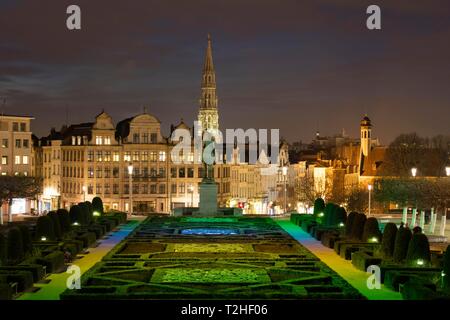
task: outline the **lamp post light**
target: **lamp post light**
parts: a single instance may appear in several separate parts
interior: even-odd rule
[[[450,166],[446,166],[445,170],[446,172],[446,176],[449,177],[450,177]]]
[[[288,212],[287,211],[287,174],[288,168],[289,167],[285,166],[282,168],[282,172],[284,179],[284,213]]]
[[[84,198],[84,202],[86,202],[86,193],[87,189],[86,186],[82,186],[82,189]]]
[[[417,169],[418,168],[415,167],[411,168],[411,173],[413,177],[416,177],[417,173]]]
[[[129,184],[129,191],[130,199],[129,208],[129,212],[130,216],[132,214],[133,206],[133,189],[132,182],[133,168],[133,164],[130,162],[128,166]]]
[[[370,183],[368,186],[368,216],[372,215],[371,214],[371,192],[373,188],[373,187]]]
[[[191,184],[189,187],[189,191],[191,194],[191,202],[190,207],[193,207],[193,198],[194,190],[194,186]]]

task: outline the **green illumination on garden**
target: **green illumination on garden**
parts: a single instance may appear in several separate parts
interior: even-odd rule
[[[100,212],[96,211],[94,211],[93,214],[93,216],[98,217],[100,216]]]
[[[322,212],[318,214],[318,217],[323,217],[324,215],[324,213]]]
[[[344,227],[345,225],[342,221],[340,224],[339,222],[339,227]]]
[[[377,237],[373,237],[369,239],[369,242],[374,243],[378,243],[378,241],[379,241]]]
[[[74,222],[73,225],[74,226],[79,226],[79,223],[78,222]]]
[[[41,241],[47,241],[47,238],[44,236],[42,236],[41,239]]]
[[[422,259],[418,259],[416,263],[418,264],[416,265],[423,266],[424,264],[424,260]]]

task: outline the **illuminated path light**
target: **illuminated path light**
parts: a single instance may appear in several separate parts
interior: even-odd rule
[[[279,225],[295,239],[310,251],[329,267],[337,273],[369,300],[402,300],[401,294],[384,288],[383,284],[380,290],[374,289],[372,290],[367,287],[367,280],[370,275],[369,274],[356,269],[349,260],[346,260],[337,255],[334,250],[323,246],[321,242],[312,237],[301,229],[301,228],[286,220],[276,220]]]
[[[81,275],[92,267],[98,262],[111,250],[140,224],[144,219],[144,217],[134,217],[129,219],[129,223],[119,227],[119,230],[110,234],[108,239],[100,240],[100,246],[93,248],[88,248],[89,253],[85,255],[80,259],[74,260],[72,264],[78,266],[81,270]],[[25,293],[20,296],[18,300],[59,300],[60,294],[67,289],[66,284],[67,279],[72,275],[63,271],[62,273],[52,274],[45,278],[52,281],[47,284],[41,284],[35,283],[34,287],[40,287],[39,291],[32,293]]]

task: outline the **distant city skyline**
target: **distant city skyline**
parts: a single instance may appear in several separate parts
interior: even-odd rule
[[[358,137],[360,119],[367,113],[374,124],[373,133],[385,146],[401,133],[415,132],[424,136],[450,133],[448,122],[450,115],[450,60],[450,24],[449,20],[450,4],[445,1],[378,1],[382,11],[382,30],[370,31],[365,28],[367,1],[284,1],[282,5],[271,1],[229,1],[225,3],[205,1],[181,2],[136,1],[132,4],[77,0],[82,10],[82,31],[68,31],[65,27],[65,10],[70,1],[25,1],[5,1],[0,4],[0,97],[8,99],[1,111],[7,114],[27,114],[36,118],[32,123],[33,132],[39,136],[47,136],[52,126],[59,130],[64,123],[72,124],[89,121],[103,109],[117,122],[143,112],[144,107],[161,121],[163,134],[168,135],[171,124],[177,124],[182,117],[190,126],[196,118],[199,105],[201,77],[207,33],[212,35],[216,74],[220,127],[225,128],[280,128],[280,135],[291,141],[311,142],[317,130],[323,135],[332,135],[345,129],[349,136]]]

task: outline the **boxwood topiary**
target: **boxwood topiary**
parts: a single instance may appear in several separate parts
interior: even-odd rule
[[[366,242],[377,242],[381,241],[381,232],[379,228],[378,220],[373,217],[369,217],[366,221],[364,225],[363,235],[362,236],[362,240]],[[376,239],[376,241],[373,240]]]
[[[345,224],[347,220],[347,214],[346,209],[340,206],[337,206],[335,217],[334,226],[338,226],[342,223]]]
[[[82,224],[83,218],[82,216],[83,214],[81,207],[78,205],[74,205],[70,208],[70,212],[69,213],[72,224],[75,223]]]
[[[406,227],[401,226],[398,230],[396,236],[394,249],[393,258],[394,261],[399,263],[403,261],[406,257],[410,240],[411,240],[412,234],[410,229]]]
[[[98,212],[102,215],[104,214],[104,209],[102,199],[99,197],[95,197],[92,199],[92,203],[93,211],[97,211]]]
[[[345,235],[350,237],[352,229],[355,218],[357,215],[357,213],[355,212],[351,212],[348,216],[346,221],[345,228]]]
[[[70,231],[71,229],[71,222],[69,212],[65,209],[58,209],[57,211],[57,215],[59,219],[60,225],[63,233],[66,233]]]
[[[381,249],[381,256],[384,258],[392,258],[394,252],[396,233],[397,235],[397,227],[395,223],[387,223],[385,226],[382,238]]]
[[[367,219],[365,214],[359,213],[355,216],[352,226],[351,235],[350,233],[350,238],[357,240],[361,240],[363,235],[365,223]]]
[[[18,264],[24,257],[24,250],[23,246],[22,235],[20,231],[17,227],[13,227],[8,231],[7,240],[7,256],[8,264]]]
[[[321,224],[325,226],[329,226],[331,223],[333,213],[335,205],[332,203],[327,203],[324,210],[324,214],[322,218],[319,222]]]
[[[428,239],[426,235],[422,233],[415,233],[412,237],[409,243],[407,253],[407,257],[406,257],[408,264],[419,266],[428,265],[431,259],[430,248]]]
[[[25,254],[30,253],[31,253],[33,248],[32,245],[32,240],[30,231],[27,225],[18,225],[18,227],[21,233],[23,246],[24,252]]]
[[[325,203],[323,199],[321,198],[317,198],[314,203],[313,214],[316,218],[319,213],[323,213],[325,209]]]
[[[88,209],[89,216],[89,220],[91,223],[94,219],[93,218],[93,210],[94,212],[93,208],[92,203],[88,201],[85,201],[86,204]]]
[[[53,223],[52,219],[48,216],[42,216],[37,219],[36,228],[36,234],[37,240],[41,240],[44,236],[47,240],[55,241],[56,239]]]
[[[56,240],[57,239],[61,239],[62,237],[62,230],[61,226],[60,221],[56,212],[55,211],[51,211],[46,215],[52,219],[53,227]]]

